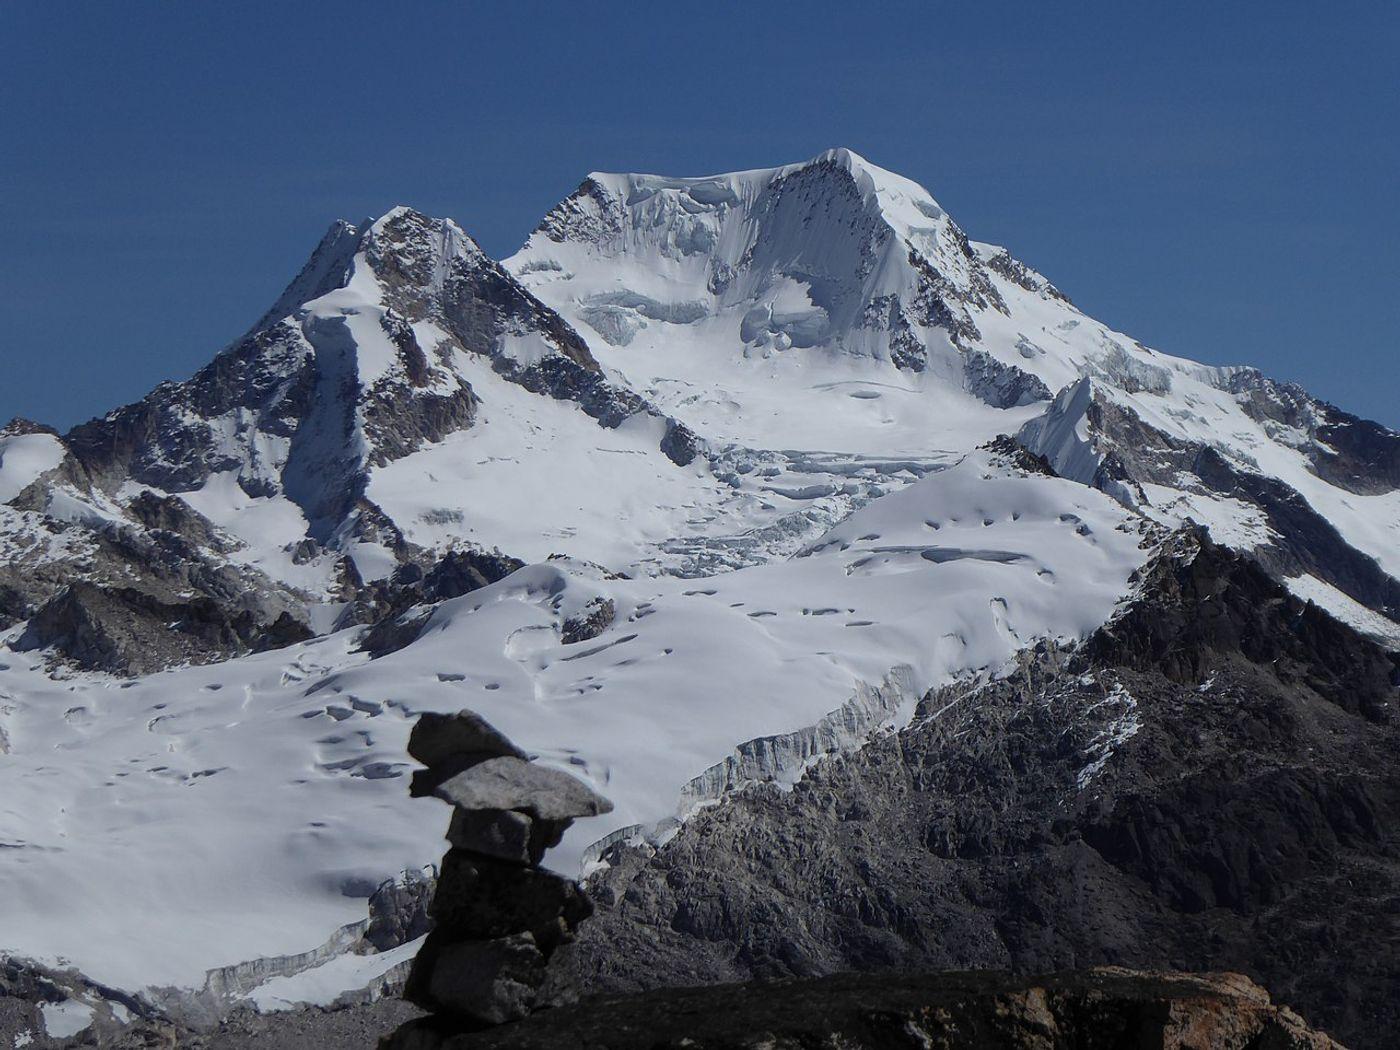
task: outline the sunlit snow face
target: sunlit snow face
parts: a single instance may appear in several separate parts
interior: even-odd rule
[[[617,805],[610,817],[578,823],[551,863],[576,871],[593,841],[629,827],[653,834],[715,791],[750,776],[792,778],[812,753],[802,734],[845,707],[825,732],[830,740],[905,718],[923,691],[955,674],[996,667],[1037,636],[1076,637],[1105,618],[1144,555],[1139,528],[1107,497],[1059,479],[1013,477],[977,455],[858,511],[799,557],[703,579],[615,579],[571,561],[537,565],[436,609],[417,642],[377,661],[355,652],[352,631],[273,653],[126,682],[85,675],[55,682],[28,656],[0,671],[12,751],[0,773],[6,805],[0,835],[13,848],[5,928],[9,948],[39,957],[68,956],[92,976],[120,986],[197,983],[205,969],[250,958],[306,951],[336,927],[363,918],[363,895],[381,879],[436,858],[446,813],[406,795],[404,745],[415,711],[476,709],[544,760],[587,778]],[[562,621],[604,595],[616,604],[616,622],[595,639],[565,646],[559,638]],[[796,734],[763,763],[730,759],[745,740]],[[122,915],[141,925],[139,938],[124,926]]]

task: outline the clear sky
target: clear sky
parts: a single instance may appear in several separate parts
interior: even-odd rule
[[[378,214],[396,202],[456,218],[493,255],[510,254],[547,210],[592,170],[699,174],[792,162],[839,144],[924,184],[973,238],[1001,243],[1048,276],[1088,312],[1159,349],[1211,362],[1249,362],[1359,413],[1400,428],[1400,8],[1395,2],[1081,3],[532,3],[90,2],[0,0],[0,420],[19,413],[64,427],[138,396],[163,378],[186,377],[269,306],[333,219]]]

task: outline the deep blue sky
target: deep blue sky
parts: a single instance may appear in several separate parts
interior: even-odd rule
[[[697,174],[790,162],[840,144],[926,185],[974,238],[1002,243],[1045,273],[1090,313],[1163,350],[1213,362],[1250,362],[1360,413],[1400,427],[1400,4],[1388,3],[685,3],[85,3],[0,1],[0,421],[16,412],[64,426],[139,396],[162,378],[187,376],[268,307],[333,218],[377,214],[396,202],[455,217],[494,255],[509,254],[548,208],[594,169]]]

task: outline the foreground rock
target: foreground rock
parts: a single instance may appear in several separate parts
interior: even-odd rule
[[[449,1020],[444,1023],[471,1028],[517,1020],[568,998],[567,985],[556,982],[546,991],[551,956],[562,945],[573,941],[578,925],[593,912],[591,903],[575,882],[537,867],[547,849],[556,844],[573,819],[608,812],[612,804],[569,774],[533,764],[523,752],[476,714],[464,711],[453,715],[425,714],[410,736],[409,753],[427,767],[413,776],[414,795],[433,795],[454,806],[448,836],[453,848],[446,854],[429,912],[435,925],[415,959],[404,989],[404,998]]]
[[[457,1032],[429,1019],[411,1022],[381,1044],[383,1050],[680,1050],[800,1050],[838,1047],[842,1050],[894,1050],[998,1047],[1010,1050],[1094,1050],[1126,1047],[1161,1050],[1340,1050],[1340,1044],[1312,1029],[1288,1008],[1274,1005],[1265,991],[1240,974],[1187,975],[1108,969],[1022,978],[995,973],[841,975],[822,979],[656,991],[628,997],[602,999],[539,1014],[520,1023],[474,1034]]]

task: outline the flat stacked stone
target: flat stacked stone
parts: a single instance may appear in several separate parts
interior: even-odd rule
[[[476,1024],[497,1024],[522,1018],[537,1007],[550,956],[561,945],[571,941],[578,924],[591,914],[593,906],[576,882],[538,867],[546,851],[557,843],[575,818],[608,813],[613,805],[570,774],[532,763],[527,755],[475,713],[423,714],[411,733],[408,752],[426,767],[413,775],[412,794],[437,797],[454,807],[447,837],[451,844],[429,909],[435,925],[415,959],[405,987],[405,997],[428,1010]]]

